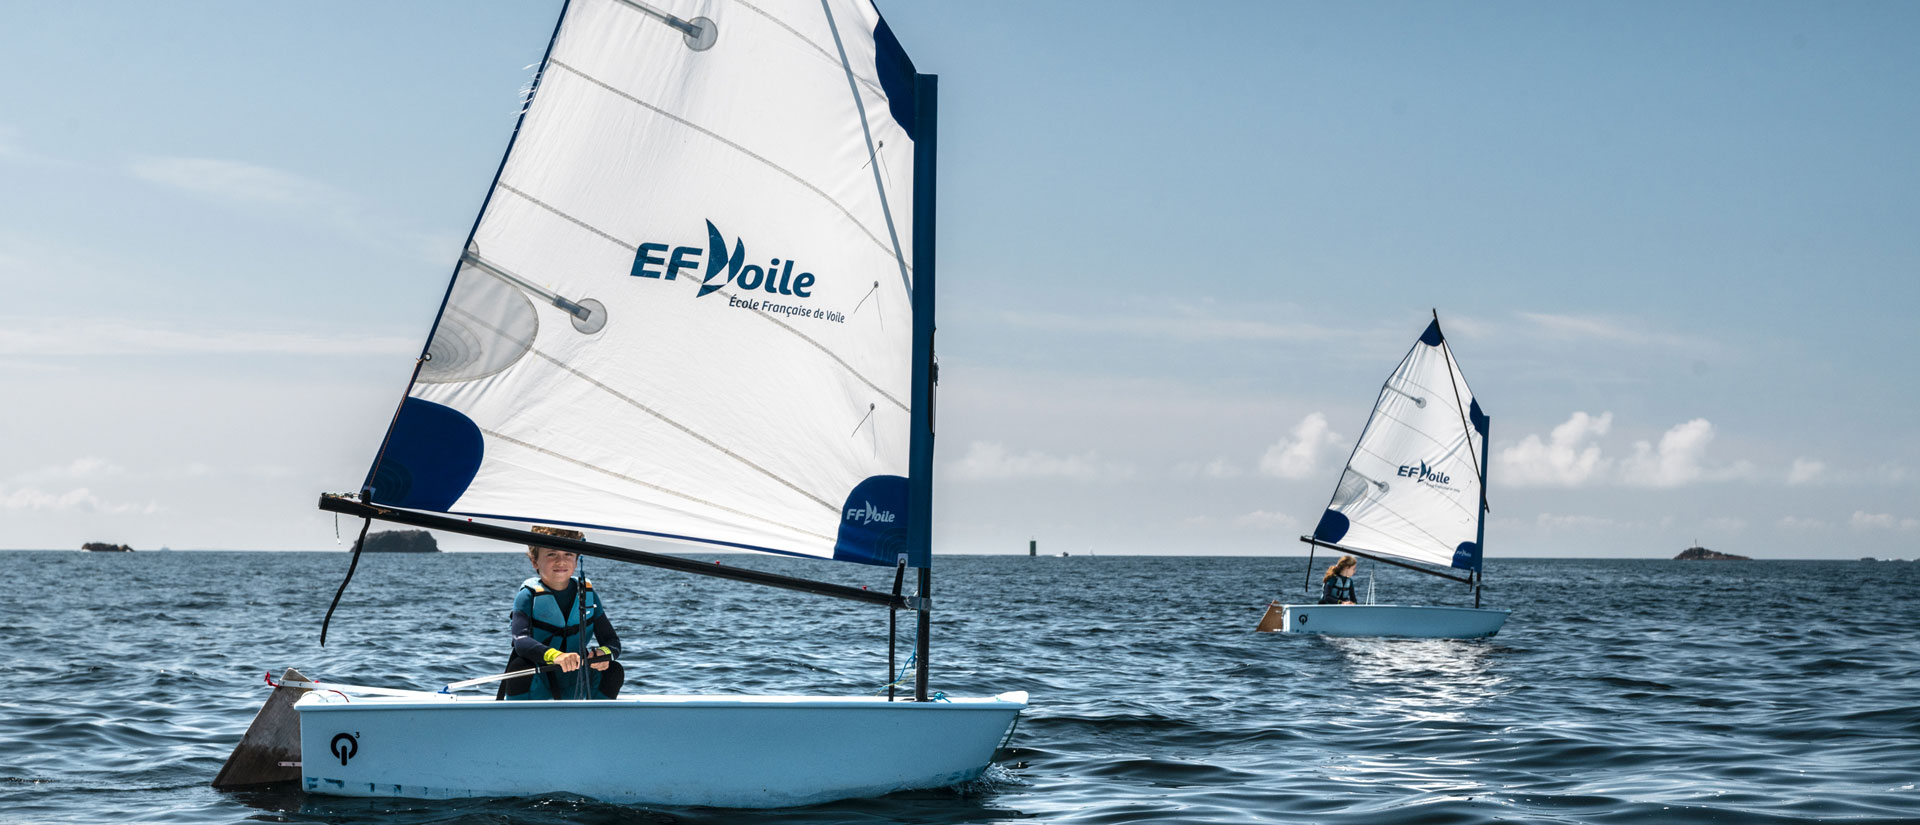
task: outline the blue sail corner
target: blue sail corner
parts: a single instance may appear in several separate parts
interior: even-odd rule
[[[889,566],[896,565],[899,556],[908,552],[907,512],[908,508],[908,479],[893,474],[868,477],[853,488],[841,509],[842,516],[833,555],[834,560]]]
[[[484,454],[484,443],[480,429],[471,419],[455,409],[409,396],[404,401],[370,480],[372,503],[418,510],[447,512],[466,490],[476,476]]]
[[[1350,528],[1350,521],[1344,514],[1328,508],[1324,513],[1313,534],[1315,540],[1327,543],[1337,543],[1343,538]]]
[[[1478,572],[1482,566],[1482,547],[1476,542],[1462,542],[1456,547],[1451,565],[1454,568]]]

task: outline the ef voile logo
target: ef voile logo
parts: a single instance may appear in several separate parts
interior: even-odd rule
[[[1422,460],[1417,467],[1412,465],[1401,465],[1398,469],[1397,476],[1413,478],[1418,482],[1423,482],[1444,485],[1450,484],[1450,477],[1431,468]]]
[[[726,239],[710,219],[706,224],[709,238],[706,251],[694,246],[671,247],[663,243],[643,243],[638,246],[630,274],[634,277],[676,280],[683,271],[700,269],[705,254],[705,274],[697,297],[703,297],[731,284],[741,290],[749,291],[760,290],[770,294],[809,298],[817,277],[811,272],[794,273],[795,261],[772,258],[766,266],[746,263],[744,239],[736,238],[729,255]]]

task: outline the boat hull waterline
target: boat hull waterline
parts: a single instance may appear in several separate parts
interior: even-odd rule
[[[569,793],[614,803],[743,808],[791,807],[962,783],[979,777],[1011,733],[1028,698],[1025,692],[927,702],[888,702],[883,697],[729,696],[648,696],[592,701],[503,702],[471,697],[351,697],[317,690],[296,703],[301,729],[302,787],[313,794],[437,799]]]
[[[1491,637],[1500,630],[1511,611],[1503,609],[1392,605],[1286,605],[1272,603],[1258,629],[1264,631],[1349,637],[1444,638],[1461,639]]]

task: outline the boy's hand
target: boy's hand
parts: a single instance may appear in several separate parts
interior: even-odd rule
[[[579,668],[581,663],[581,657],[576,653],[566,652],[568,653],[562,653],[554,658],[553,663],[559,665],[563,672],[571,672]]]

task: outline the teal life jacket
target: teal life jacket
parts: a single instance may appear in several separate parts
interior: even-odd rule
[[[539,643],[566,653],[583,653],[583,644],[594,635],[592,624],[601,613],[600,603],[590,580],[576,579],[576,592],[569,610],[563,616],[557,596],[536,576],[524,580],[515,598],[513,611],[526,614],[530,618],[528,634]],[[578,681],[583,672],[589,677],[586,695],[595,699],[601,674],[584,663],[571,674],[557,670],[534,674],[528,692],[520,694],[506,694],[505,698],[513,700],[571,698],[580,697]],[[582,625],[588,629],[582,634]],[[588,642],[586,648],[595,646]]]
[[[1351,577],[1337,575],[1323,581],[1323,594],[1319,602],[1321,604],[1338,604],[1344,601],[1353,601],[1357,603],[1354,586]]]

